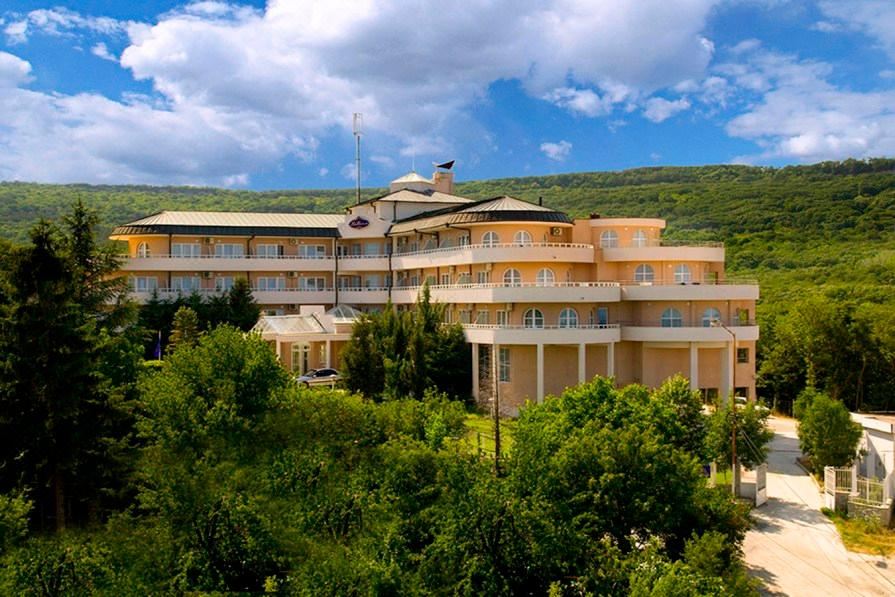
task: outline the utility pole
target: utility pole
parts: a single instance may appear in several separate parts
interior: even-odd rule
[[[356,143],[355,170],[356,178],[356,204],[360,204],[361,174],[361,138],[363,126],[363,118],[361,113],[353,113],[353,132]]]
[[[736,334],[732,330],[722,323],[720,319],[714,319],[710,322],[712,327],[719,327],[725,330],[732,338],[731,363],[732,379],[733,385],[732,394],[727,397],[730,402],[732,419],[731,442],[731,450],[732,454],[731,463],[731,488],[734,498],[738,497],[739,491],[740,479],[737,452],[737,431],[736,427],[737,417],[736,388]]]
[[[494,431],[495,451],[495,474],[500,475],[500,456],[501,452],[500,429],[499,382],[499,345],[492,343],[492,353],[491,357],[493,391],[492,396],[492,411]]]

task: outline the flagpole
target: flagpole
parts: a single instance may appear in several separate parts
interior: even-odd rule
[[[159,363],[162,359],[161,340],[162,334],[160,329],[158,332],[158,338],[156,351],[157,355],[157,358]]]

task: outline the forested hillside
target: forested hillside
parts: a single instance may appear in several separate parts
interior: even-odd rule
[[[762,366],[767,368],[768,345],[776,344],[778,319],[800,310],[800,302],[816,294],[823,304],[833,305],[835,326],[827,326],[823,341],[843,352],[842,345],[853,346],[853,353],[835,366],[804,362],[810,355],[789,356],[792,346],[763,378],[767,394],[788,399],[805,384],[810,371],[822,388],[825,371],[836,368],[842,393],[855,406],[863,404],[865,394],[876,404],[895,408],[886,398],[893,385],[854,377],[852,370],[868,371],[865,354],[878,355],[887,370],[895,368],[895,348],[885,346],[895,310],[895,158],[774,168],[731,165],[644,168],[618,172],[583,173],[458,183],[457,193],[475,199],[507,194],[534,202],[543,197],[544,204],[580,217],[589,214],[663,217],[668,221],[667,238],[725,241],[729,276],[757,278],[763,288],[758,314],[762,329]],[[57,221],[78,198],[99,215],[98,233],[105,235],[115,225],[165,209],[196,210],[336,212],[352,203],[353,191],[235,191],[206,188],[64,185],[0,183],[0,237],[19,242],[26,240],[28,230],[40,217]],[[829,329],[847,328],[848,338],[833,338]],[[364,198],[383,193],[384,189],[364,189]],[[784,320],[784,330],[803,324]],[[881,370],[877,376],[881,380],[888,375]]]

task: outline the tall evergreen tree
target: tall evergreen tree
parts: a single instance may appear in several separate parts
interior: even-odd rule
[[[260,309],[255,301],[250,287],[248,281],[244,278],[238,278],[229,292],[228,300],[229,308],[229,323],[245,332],[249,331],[257,322],[260,315]]]

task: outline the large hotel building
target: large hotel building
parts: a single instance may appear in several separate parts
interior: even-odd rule
[[[430,180],[413,172],[392,182],[388,194],[348,207],[345,214],[162,212],[115,228],[112,238],[128,243],[128,258],[123,266],[137,300],[227,290],[238,277],[247,278],[265,315],[257,328],[273,343],[285,366],[297,372],[324,366],[338,367],[340,350],[350,335],[350,324],[356,312],[382,309],[390,302],[399,309],[412,308],[423,285],[428,283],[433,299],[446,305],[446,320],[462,324],[473,354],[473,391],[477,397],[497,384],[502,406],[512,412],[528,400],[537,401],[596,375],[613,376],[618,384],[639,383],[654,387],[678,372],[690,379],[692,387],[711,397],[735,390],[740,395],[755,399],[755,345],[759,332],[753,320],[759,291],[756,283],[729,281],[724,274],[725,252],[721,242],[683,243],[662,241],[663,219],[592,217],[574,220],[555,209],[506,196],[475,201],[453,194],[453,173],[437,171]]]

